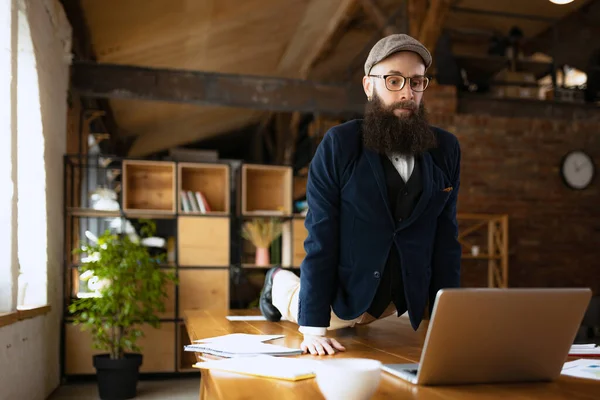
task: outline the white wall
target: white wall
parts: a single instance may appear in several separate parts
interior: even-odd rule
[[[43,132],[45,140],[44,158],[46,167],[47,231],[47,299],[52,309],[50,313],[0,328],[0,400],[43,400],[59,385],[60,373],[60,328],[62,313],[62,287],[63,275],[62,268],[63,246],[63,171],[62,158],[66,149],[66,131],[67,99],[71,29],[58,0],[23,0],[26,7],[35,52],[38,75]],[[32,243],[33,251],[45,251]],[[28,244],[20,242],[20,246]]]
[[[25,320],[0,328],[0,400],[44,400],[59,385],[58,335],[56,317],[50,314]]]

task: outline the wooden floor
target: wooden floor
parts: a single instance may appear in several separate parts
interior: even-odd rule
[[[199,397],[200,376],[179,379],[157,380],[143,380],[138,383],[138,395],[135,400],[162,400],[166,399],[173,400],[186,400],[193,399],[197,400]],[[83,383],[70,383],[59,387],[47,400],[97,400],[99,397],[96,382],[87,382]]]

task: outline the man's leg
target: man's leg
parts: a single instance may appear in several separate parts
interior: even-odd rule
[[[297,275],[290,271],[278,269],[272,277],[271,292],[271,298],[272,304],[281,314],[281,318],[297,324],[298,322],[298,309],[300,286],[300,279]],[[358,319],[352,320],[343,320],[337,317],[332,310],[328,330],[332,330],[354,326]],[[268,282],[264,282],[266,288]]]

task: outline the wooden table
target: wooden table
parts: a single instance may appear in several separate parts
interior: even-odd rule
[[[521,400],[532,399],[584,399],[595,400],[600,399],[600,382],[563,376],[551,383],[533,383],[431,387],[415,386],[382,371],[382,381],[373,399],[471,400],[508,398]],[[419,361],[428,323],[423,323],[417,332],[412,330],[408,318],[392,316],[366,326],[344,329],[331,334],[343,344],[347,350],[332,356],[321,356],[303,355],[298,357],[321,359],[335,357],[353,357],[377,359],[385,363],[413,363]],[[309,379],[296,382],[261,378],[213,370],[201,370],[200,398],[204,400],[221,399],[324,399],[314,379]],[[185,322],[191,340],[201,339],[233,333],[270,334],[284,334],[285,338],[272,341],[272,343],[299,348],[302,340],[297,325],[287,322],[241,321],[229,322],[225,315],[259,315],[254,310],[222,311],[194,310],[185,312]]]

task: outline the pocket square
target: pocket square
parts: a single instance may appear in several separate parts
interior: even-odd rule
[[[450,192],[454,189],[453,188],[451,185],[450,187],[448,187],[442,190],[445,192]]]

